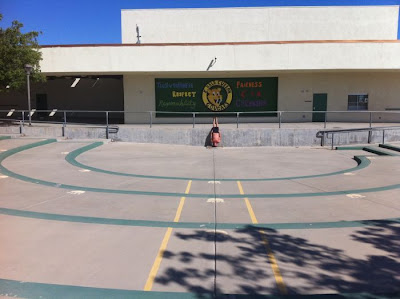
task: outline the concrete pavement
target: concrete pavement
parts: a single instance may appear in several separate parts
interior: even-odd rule
[[[382,298],[394,298],[400,294],[400,182],[399,175],[400,157],[375,155],[361,150],[343,151],[320,148],[221,148],[211,149],[179,145],[158,145],[123,143],[104,143],[17,138],[0,140],[0,245],[0,295],[33,298],[104,297],[133,298],[207,298],[241,294],[253,298],[255,294],[267,296],[321,294],[337,294],[341,296],[372,296],[377,293],[385,293]],[[356,162],[353,155],[366,156]]]

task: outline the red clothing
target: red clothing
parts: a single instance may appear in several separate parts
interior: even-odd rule
[[[221,141],[221,137],[220,133],[212,133],[212,142],[215,147],[218,143],[222,142]]]

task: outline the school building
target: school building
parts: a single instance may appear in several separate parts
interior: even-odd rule
[[[32,85],[32,107],[41,110],[57,109],[62,110],[122,111],[109,116],[120,118],[123,123],[143,123],[148,121],[150,111],[155,111],[153,122],[188,122],[181,114],[166,114],[162,112],[188,112],[187,116],[191,118],[191,112],[228,113],[247,112],[241,115],[249,121],[277,121],[278,114],[267,111],[303,111],[298,113],[285,114],[285,121],[323,121],[325,116],[306,111],[382,111],[387,112],[400,110],[400,43],[398,39],[399,5],[371,6],[265,7],[192,9],[129,9],[121,11],[122,44],[54,45],[42,46],[41,70],[47,77],[47,83]],[[26,93],[10,93],[2,96],[0,110],[15,109],[27,109]],[[365,121],[368,116],[361,114],[332,112],[329,116],[330,121]],[[400,114],[382,114],[373,115],[385,121],[400,121]],[[90,116],[76,113],[84,118]]]

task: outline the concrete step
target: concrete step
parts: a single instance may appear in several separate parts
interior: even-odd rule
[[[334,148],[337,150],[363,150],[365,146],[339,146]]]
[[[379,147],[391,150],[392,151],[400,152],[400,144],[399,146],[395,146],[390,144],[379,144]]]
[[[366,146],[368,147],[364,147],[363,150],[368,152],[373,153],[377,155],[384,156],[400,156],[394,152],[390,150],[383,149],[382,147],[378,146]]]

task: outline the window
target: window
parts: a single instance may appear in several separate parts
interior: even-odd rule
[[[368,110],[368,94],[363,94],[365,95],[348,95],[348,110]]]

